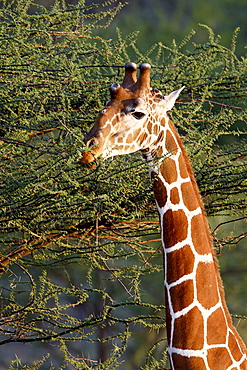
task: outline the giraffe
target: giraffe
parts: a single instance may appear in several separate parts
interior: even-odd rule
[[[166,309],[166,320],[170,365],[173,370],[226,370],[247,369],[247,349],[232,323],[231,317],[226,305],[223,288],[202,200],[196,182],[190,162],[180,137],[174,125],[167,115],[167,111],[171,110],[184,86],[164,97],[159,90],[150,88],[150,65],[146,63],[139,65],[140,73],[137,80],[137,65],[128,62],[125,66],[125,74],[122,84],[113,83],[110,88],[111,99],[100,113],[94,125],[84,140],[90,151],[83,152],[79,161],[83,164],[92,164],[98,156],[105,158],[140,151],[148,165],[160,221],[164,260],[164,278]]]

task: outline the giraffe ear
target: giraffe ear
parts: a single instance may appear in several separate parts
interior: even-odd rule
[[[166,96],[164,96],[165,104],[165,108],[167,111],[172,109],[180,93],[185,87],[184,85],[183,87],[175,91],[174,91],[168,95]]]

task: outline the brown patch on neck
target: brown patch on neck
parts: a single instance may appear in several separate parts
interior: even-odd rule
[[[182,310],[186,308],[191,304],[193,303],[195,291],[194,293],[194,286],[193,281],[194,280],[191,279],[184,281],[170,288],[170,292],[171,302],[173,309],[175,313]]]
[[[163,238],[165,246],[165,248],[169,248],[174,246],[176,243],[184,241],[187,237],[188,233],[188,221],[186,216],[183,210],[180,209],[176,211],[172,211],[171,209],[168,209],[165,213],[163,217]]]
[[[170,131],[168,129],[166,133],[165,147],[167,151],[171,154],[176,154],[176,153],[178,149],[178,145],[176,141],[174,139]]]
[[[194,268],[195,257],[189,245],[186,245],[181,248],[170,253],[166,253],[167,262],[167,266],[169,266],[169,273],[167,276],[167,282],[169,285],[174,282],[175,282],[184,276],[192,273]],[[183,301],[184,297],[182,297]]]
[[[202,315],[198,307],[194,307],[189,311],[185,314],[179,317],[175,320],[174,327],[174,331],[173,346],[181,349],[202,350],[204,343],[204,324]],[[195,332],[195,327],[197,329]]]
[[[173,187],[170,191],[170,200],[172,204],[178,204],[180,200],[179,193],[177,187]]]
[[[199,357],[186,357],[176,353],[173,353],[172,356],[172,360],[174,365],[176,369],[186,369],[190,370],[195,369],[206,370],[206,366],[203,359]]]
[[[208,360],[208,364],[210,369],[218,369],[219,367],[219,359],[224,359],[224,365],[223,363],[224,369],[228,369],[232,363],[232,361],[229,353],[227,349],[225,348],[218,347],[216,348],[210,348],[208,351],[208,357],[207,355]],[[236,366],[235,369],[237,369]]]
[[[170,184],[177,181],[177,169],[175,161],[172,158],[166,157],[163,161],[160,166],[160,169],[162,176],[167,183]]]
[[[207,321],[207,341],[208,345],[214,345],[219,344],[226,343],[227,333],[227,327],[224,313],[221,307],[220,307],[212,313],[209,317]]]
[[[199,262],[197,267],[196,274],[196,282],[197,298],[200,303],[205,309],[209,309],[213,307],[218,303],[220,298],[218,294],[217,284],[216,280],[215,267],[213,262],[209,263]]]
[[[208,225],[204,223],[208,222],[207,221],[205,217],[202,213],[199,214],[194,216],[191,221],[191,236],[193,244],[197,253],[202,255],[205,254],[212,252],[211,237],[209,233]]]
[[[162,207],[166,204],[167,200],[167,191],[162,181],[155,172],[151,172],[151,179],[153,183],[153,191],[154,189],[155,198],[159,207],[161,208]]]

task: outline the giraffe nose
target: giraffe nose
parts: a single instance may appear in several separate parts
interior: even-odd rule
[[[97,155],[94,152],[94,148],[91,152],[91,149],[90,152],[82,152],[82,156],[79,160],[79,164],[80,163],[84,165],[87,165],[94,162]],[[89,134],[86,134],[83,140],[87,147],[89,148],[97,144],[98,142],[98,140],[94,137],[89,138]],[[88,166],[88,168],[92,168],[96,165],[95,164],[91,164],[93,165]]]

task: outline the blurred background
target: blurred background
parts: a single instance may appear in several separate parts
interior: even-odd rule
[[[110,27],[102,31],[102,36],[110,38],[115,38],[115,28],[118,27],[124,36],[135,31],[139,31],[137,45],[140,51],[145,52],[155,43],[162,42],[167,45],[171,45],[174,39],[179,44],[185,36],[187,36],[192,29],[198,31],[198,24],[204,24],[212,28],[215,34],[220,36],[222,45],[230,47],[232,35],[236,28],[240,27],[238,41],[237,54],[243,55],[243,49],[246,44],[247,34],[247,21],[246,17],[247,7],[247,0],[207,0],[209,1],[193,0],[182,1],[176,0],[137,0],[126,2],[123,0],[122,3],[126,4],[113,21]],[[55,0],[37,0],[36,3],[49,8],[54,5]],[[197,42],[201,42],[205,41],[206,35],[206,31],[201,31],[197,36]],[[85,5],[105,3],[103,0],[92,1],[86,0]],[[80,1],[76,0],[66,0],[66,4],[76,5]],[[119,1],[114,2],[119,4]]]

